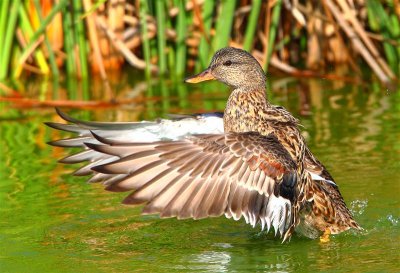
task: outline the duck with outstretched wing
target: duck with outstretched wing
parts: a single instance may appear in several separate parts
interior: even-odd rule
[[[79,121],[58,110],[59,115],[70,124],[46,123],[49,127],[78,134],[76,137],[53,141],[48,144],[61,147],[81,147],[82,151],[62,159],[62,163],[87,162],[74,175],[92,175],[88,182],[102,182],[107,190],[118,192],[129,192],[123,203],[131,205],[144,204],[143,213],[157,213],[162,217],[192,218],[197,219],[224,215],[235,220],[242,218],[254,227],[258,224],[270,231],[271,226],[285,241],[296,231],[310,238],[319,238],[326,242],[331,234],[337,234],[351,228],[361,229],[353,218],[340,193],[337,185],[325,167],[313,156],[299,130],[299,121],[282,107],[273,105],[266,99],[266,76],[256,59],[247,52],[236,48],[228,47],[216,51],[208,68],[201,73],[185,80],[190,84],[214,79],[229,85],[232,90],[223,115],[217,113],[205,115],[184,116],[174,120],[160,120],[153,122],[110,123]]]

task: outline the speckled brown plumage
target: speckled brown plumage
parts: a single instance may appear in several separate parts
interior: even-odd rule
[[[290,154],[297,166],[297,171],[300,178],[297,185],[297,196],[293,206],[296,215],[298,212],[301,216],[294,221],[294,226],[300,225],[300,219],[306,222],[309,237],[316,237],[328,228],[333,235],[351,228],[359,228],[345,204],[337,186],[332,184],[311,179],[307,171],[315,173],[328,180],[333,181],[332,177],[323,165],[316,159],[308,148],[298,128],[298,120],[282,107],[272,105],[268,102],[265,91],[266,83],[265,75],[259,77],[240,79],[247,83],[242,85],[236,79],[224,113],[224,127],[226,132],[243,132],[254,131],[266,136],[274,135]],[[257,75],[261,74],[262,68],[250,54],[241,50],[232,48],[222,50],[213,62],[223,63],[232,58],[232,53],[224,55],[225,51],[236,52],[235,63],[246,64],[251,64],[251,70],[245,64],[240,70],[242,74],[251,75],[254,70],[258,71]],[[230,77],[235,77],[235,73]],[[228,84],[227,80],[223,80]]]
[[[269,103],[265,93],[266,77],[259,63],[248,53],[242,50],[233,48],[225,48],[216,52],[209,67],[201,73],[186,80],[193,83],[214,79],[224,82],[232,88],[223,117],[225,133],[194,135],[176,140],[166,140],[151,142],[139,142],[130,140],[132,125],[126,124],[83,122],[72,118],[59,111],[61,117],[72,124],[46,123],[53,128],[79,134],[78,137],[53,141],[51,145],[63,147],[82,147],[83,151],[60,160],[64,163],[88,162],[76,171],[74,175],[92,175],[88,182],[102,182],[107,190],[118,192],[130,192],[123,202],[131,205],[144,204],[143,213],[157,213],[162,217],[192,218],[197,219],[222,215],[237,220],[243,217],[245,221],[253,226],[260,224],[263,230],[272,228],[286,240],[297,230],[309,238],[316,238],[322,234],[335,234],[351,228],[359,228],[358,224],[354,221],[337,187],[328,171],[310,152],[298,128],[299,121],[283,108]]]

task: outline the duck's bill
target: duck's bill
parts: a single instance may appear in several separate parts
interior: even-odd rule
[[[196,83],[210,80],[214,80],[216,78],[211,74],[210,69],[207,69],[202,72],[196,75],[189,77],[184,80],[184,82],[189,83]]]

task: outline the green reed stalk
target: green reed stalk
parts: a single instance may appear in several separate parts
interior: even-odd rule
[[[167,87],[165,80],[162,76],[159,80],[159,89],[161,94],[162,100],[161,102],[162,106],[163,113],[170,113],[171,103],[171,98],[170,89],[168,88]]]
[[[155,12],[156,10],[157,30],[157,44],[158,48],[159,68],[159,73],[161,74],[165,74],[167,69],[166,54],[166,45],[165,24],[165,1],[163,0],[157,0],[156,3],[156,7]]]
[[[187,51],[185,40],[186,42],[186,22],[185,1],[183,0],[177,0],[177,5],[179,9],[179,11],[177,19],[177,30],[176,53],[176,69],[175,71],[177,75],[183,75],[186,65],[186,49]]]
[[[282,4],[282,0],[278,0],[273,8],[273,9],[271,17],[271,23],[269,35],[268,40],[268,48],[266,61],[264,67],[265,71],[267,71],[271,56],[274,48],[274,44],[277,31],[279,24],[281,8]]]
[[[167,53],[168,63],[168,71],[172,71],[175,72],[176,60],[176,56],[175,52],[174,47],[170,46],[169,45]]]
[[[28,38],[30,40],[34,33],[33,29],[30,22],[28,15],[25,9],[24,5],[20,5],[18,10],[19,14],[20,24],[21,29]],[[37,63],[42,73],[46,75],[50,71],[45,57],[42,51],[41,51],[39,47],[35,52],[34,55]],[[15,68],[14,76],[18,77],[22,68],[20,63],[18,63],[18,65],[16,69]]]
[[[152,39],[149,41],[150,45],[150,55],[153,56],[158,56],[158,43],[157,39]]]
[[[175,72],[176,60],[175,47],[173,46],[169,46],[166,40],[166,45],[167,49],[166,52],[168,68],[168,71],[172,71]],[[173,27],[172,20],[171,22],[171,17],[167,14],[165,22],[165,29],[172,29]],[[168,10],[170,8],[168,7],[166,2],[165,8]]]
[[[74,55],[74,31],[72,23],[72,15],[70,9],[67,9],[63,11],[63,21],[64,43],[64,48],[66,52],[66,70],[68,75],[72,75],[72,74],[76,73],[76,67]]]
[[[0,80],[6,78],[8,75],[8,71],[11,54],[12,44],[14,36],[16,24],[18,16],[18,12],[20,4],[20,0],[16,0],[11,3],[11,6],[6,15],[9,18],[6,30],[4,39],[3,50],[0,54],[1,58],[0,63]],[[6,5],[3,2],[2,6]]]
[[[146,17],[148,13],[148,5],[146,0],[141,0],[140,3],[140,20],[141,30],[142,50],[143,48],[144,59],[146,63],[145,74],[147,79],[149,79],[151,75],[151,71],[150,69],[151,65],[150,60],[151,56],[150,55],[150,45],[148,37],[148,29]]]
[[[244,41],[243,48],[244,50],[249,51],[252,49],[255,31],[257,26],[259,15],[260,10],[261,8],[262,0],[255,0],[252,2],[252,6],[251,10],[247,24]]]
[[[389,64],[391,68],[395,71],[398,69],[399,61],[399,57],[394,46],[387,41],[389,39],[394,39],[398,41],[399,36],[396,32],[396,22],[398,28],[398,20],[396,15],[392,14],[387,14],[381,2],[379,0],[377,4],[379,8],[376,11],[381,21],[381,31],[382,35],[386,40],[383,41],[383,48]],[[392,20],[391,18],[396,18],[396,20]],[[394,14],[394,9],[393,12]]]
[[[217,35],[214,37],[214,41],[213,43],[215,52],[217,50],[228,45],[231,34],[231,31],[234,15],[236,3],[236,0],[225,0],[221,2],[221,9],[217,19],[216,30]]]
[[[88,71],[87,50],[87,46],[85,34],[85,29],[83,23],[83,19],[81,19],[83,12],[83,8],[81,0],[74,0],[73,3],[74,18],[78,18],[75,21],[75,41],[77,42],[78,46],[79,53],[79,57],[81,72],[81,77],[83,78],[87,78],[88,76]]]
[[[394,14],[390,14],[390,19],[391,25],[390,29],[392,34],[392,38],[393,36],[395,40],[400,41],[400,18],[398,17]],[[398,75],[400,74],[400,48],[399,44],[396,48],[397,56],[398,60],[397,65],[394,69],[395,74]]]
[[[198,60],[196,63],[196,71],[198,71],[204,68],[208,65],[210,52],[209,54],[210,46],[210,35],[209,37],[212,21],[212,17],[214,6],[214,2],[212,1],[205,1],[203,8],[202,18],[203,24],[204,29],[203,30],[204,32],[201,39],[198,52]]]
[[[47,35],[45,35],[44,40],[49,56],[49,59],[51,71],[53,76],[55,77],[59,77],[59,70],[55,59],[55,55],[50,43],[47,37]],[[35,0],[34,3],[35,7],[37,11],[40,22],[41,25],[43,22],[43,16],[42,14],[40,5],[39,0]]]
[[[4,41],[6,28],[7,20],[8,16],[9,0],[2,0],[0,8],[1,8],[0,13],[0,58],[3,51]]]
[[[67,89],[68,99],[73,100],[77,100],[78,96],[77,96],[79,91],[78,88],[78,81],[73,77],[66,77],[66,85]]]
[[[395,32],[397,28],[398,31],[398,26],[399,22],[396,20],[392,20],[386,12],[382,4],[378,1],[366,1],[367,7],[368,21],[371,29],[379,33],[386,39],[398,38],[399,34]],[[398,72],[399,66],[400,50],[398,48],[397,53],[395,47],[387,41],[383,40],[383,48],[389,65],[393,70]]]

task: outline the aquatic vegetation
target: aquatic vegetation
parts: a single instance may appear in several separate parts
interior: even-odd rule
[[[396,79],[400,69],[400,34],[399,5],[397,1],[354,1],[335,0],[313,1],[231,1],[139,0],[125,1],[107,0],[93,1],[65,0],[55,1],[21,0],[13,1],[5,0],[1,2],[0,23],[0,79],[15,78],[32,74],[59,76],[61,69],[70,75],[85,79],[91,73],[99,73],[103,79],[107,79],[107,70],[121,70],[126,62],[140,70],[145,70],[148,77],[153,73],[182,76],[186,70],[200,70],[207,65],[213,52],[228,45],[241,47],[255,55],[264,67],[299,76],[322,76],[335,79],[341,75],[332,74],[331,68],[344,64],[356,78],[362,78],[362,68],[367,64],[381,82],[388,83]]]

